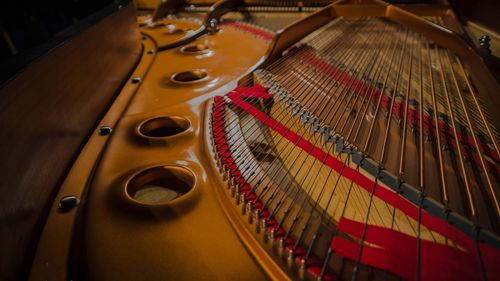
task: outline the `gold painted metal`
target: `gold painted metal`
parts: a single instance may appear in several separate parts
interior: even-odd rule
[[[185,44],[185,42],[191,41],[202,34],[203,28],[200,22],[192,21],[190,20],[169,18],[167,19],[163,19],[159,21],[152,21],[141,27],[141,32],[153,38],[158,46],[159,51],[177,46]]]
[[[227,215],[218,202],[216,174],[208,167],[210,159],[205,149],[204,129],[202,124],[205,113],[203,101],[218,93],[223,93],[236,86],[236,81],[259,61],[267,47],[267,43],[237,29],[223,26],[218,34],[199,37],[193,44],[208,46],[212,53],[208,56],[186,56],[177,48],[143,55],[145,64],[155,58],[150,67],[138,67],[137,71],[147,71],[147,75],[133,73],[142,78],[140,83],[127,85],[103,122],[113,127],[113,133],[109,137],[93,136],[70,172],[57,198],[70,194],[80,196],[87,190],[83,227],[79,233],[72,233],[75,222],[76,210],[63,214],[58,213],[55,203],[41,240],[30,280],[66,280],[72,273],[67,271],[74,264],[84,265],[88,279],[106,280],[191,280],[195,279],[244,280],[266,280],[268,270],[279,276],[278,267],[270,265],[262,266],[249,254],[248,246],[242,243],[239,236],[228,222]],[[179,198],[167,203],[168,207],[151,208],[133,203],[125,188],[134,176],[149,168],[157,166],[188,170],[197,178],[192,190]],[[179,122],[189,122],[190,128],[185,132],[156,141],[153,137],[146,140],[138,135],[138,125],[159,116],[166,116]],[[205,69],[209,74],[203,82],[190,84],[173,83],[170,78],[173,74],[194,69]],[[80,246],[85,250],[85,255],[69,258]],[[147,35],[144,50],[156,49]],[[153,249],[146,254],[138,254],[145,249]],[[73,234],[82,240],[72,241]],[[154,40],[158,40],[158,34],[152,34]],[[256,246],[253,251],[263,251]]]
[[[176,204],[181,204],[182,200],[189,197],[196,183],[195,175],[188,169],[178,166],[155,166],[138,172],[130,177],[126,182],[123,193],[125,200],[136,206],[152,210],[153,211],[174,208]],[[162,198],[154,198],[155,196],[148,195],[151,198],[145,198],[148,196],[142,195],[142,199],[138,198],[138,193],[146,189],[151,189],[154,188],[161,188],[172,191],[176,196],[168,195],[170,197],[167,201]]]
[[[181,48],[180,51],[182,53],[188,54],[192,54],[196,55],[197,54],[205,54],[209,52],[209,47],[203,44],[193,44],[191,45],[187,45]]]
[[[190,84],[204,81],[208,79],[209,79],[209,75],[205,69],[193,69],[195,70],[190,70],[179,72],[174,73],[171,77],[170,80],[175,83],[182,84]]]
[[[182,134],[191,133],[192,131],[190,122],[185,118],[177,116],[158,116],[151,118],[144,121],[136,128],[136,134],[142,138],[146,139],[152,143],[160,143],[165,142],[174,137],[178,136]]]
[[[250,212],[247,212],[248,219],[244,220],[244,215],[231,200],[234,195],[230,195],[232,191],[226,191],[221,188],[214,188],[218,195],[219,202],[228,217],[230,222],[239,236],[244,242],[244,244],[254,257],[258,260],[260,265],[264,270],[271,280],[290,280],[289,276],[278,266],[279,261],[275,261],[277,260],[269,254],[270,246],[266,249],[262,248],[262,244],[264,241],[266,235],[255,235],[255,229],[251,223],[246,223],[247,221],[251,221],[254,214]],[[206,161],[207,167],[218,177],[217,178],[222,187],[225,180],[222,176],[218,175],[217,167],[214,165],[214,161],[209,157]],[[209,135],[205,135],[206,151],[210,156],[214,157],[214,154],[210,152]],[[209,125],[207,121],[204,128],[209,128]],[[204,118],[208,118],[208,113]],[[257,220],[254,225],[258,225]],[[210,106],[206,105],[206,109]]]
[[[79,156],[60,189],[57,199],[71,194],[86,199],[82,228],[74,233],[77,209],[65,214],[59,213],[55,202],[40,241],[29,280],[67,280],[71,275],[69,261],[81,264],[89,280],[266,280],[290,280],[290,274],[279,265],[281,261],[269,254],[274,236],[266,231],[266,226],[246,203],[246,199],[229,179],[225,168],[211,159],[214,155],[209,145],[208,118],[209,99],[215,95],[222,95],[233,89],[237,83],[245,83],[251,79],[249,72],[259,66],[266,66],[282,56],[283,52],[308,34],[338,17],[383,17],[411,28],[452,50],[466,62],[482,92],[487,92],[491,100],[498,91],[498,87],[478,56],[453,32],[415,16],[400,8],[377,1],[370,1],[363,6],[344,1],[339,1],[278,32],[270,45],[232,27],[222,25],[220,32],[210,35],[206,31],[208,19],[218,19],[225,12],[235,8],[236,1],[222,1],[211,8],[210,14],[202,25],[180,20],[166,19],[144,28],[144,50],[156,50],[153,54],[143,54],[143,59],[132,75],[142,77],[141,83],[126,85],[100,124],[113,126],[114,130],[110,136],[104,137],[93,134]],[[170,201],[150,204],[141,203],[133,197],[141,187],[160,179],[167,173],[171,186],[164,185],[183,195]],[[500,112],[490,110],[496,123],[500,124]],[[175,128],[174,133],[154,132],[159,128]],[[71,251],[84,250],[84,255],[71,258]],[[185,36],[186,29],[196,30],[196,35]],[[174,24],[176,32],[168,33],[168,24]],[[292,253],[283,253],[290,264],[293,257]],[[443,8],[431,15],[449,13]],[[489,105],[500,106],[497,98]],[[384,205],[383,201],[374,201],[376,205]],[[273,241],[279,245],[284,241]]]

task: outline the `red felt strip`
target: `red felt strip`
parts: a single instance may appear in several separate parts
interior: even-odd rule
[[[252,105],[237,97],[233,96],[229,98],[238,106],[255,117],[258,120],[265,124],[270,128],[303,149],[313,147],[316,151],[313,157],[323,156],[325,154],[326,159],[325,164],[340,173],[341,170],[344,169],[342,175],[346,179],[351,180],[359,186],[371,193],[376,186],[374,195],[400,210],[410,217],[417,221],[418,217],[418,208],[402,197],[376,183],[351,167],[346,166],[340,161],[334,157],[324,152],[317,152],[322,149],[313,146],[310,142],[303,140],[299,141],[300,136],[291,131],[268,115],[260,111]],[[422,212],[422,224],[431,229],[441,234],[470,249],[475,246],[473,241],[463,233],[448,224],[444,221],[426,212]]]
[[[232,157],[228,157],[223,164],[225,166],[229,169],[232,177],[240,187],[240,191],[246,195],[249,202],[252,202],[253,208],[259,209],[262,211],[261,218],[268,218],[268,229],[276,229],[276,237],[283,237],[287,232],[282,228],[277,229],[278,222],[273,218],[268,216],[271,214],[265,209],[263,204],[252,190],[252,188],[246,181],[240,170],[238,168],[237,163],[233,161]],[[226,133],[224,129],[218,129],[220,142],[215,142],[220,156],[222,154],[227,156],[231,154],[228,150],[228,146],[226,137]],[[319,277],[321,270],[321,266],[310,257],[307,261],[307,271],[315,277]],[[299,248],[295,250],[296,257],[295,261],[298,266],[301,262],[301,258],[305,255],[306,250]],[[291,237],[288,237],[285,242],[285,247],[289,250],[293,249],[295,242]],[[245,94],[238,96],[246,96],[247,90],[241,87],[239,87],[234,91]],[[326,281],[335,280],[329,274],[325,274],[322,279]],[[224,120],[220,113],[213,113],[219,115],[222,124]],[[263,91],[267,89],[255,87],[258,91]],[[311,153],[319,153],[314,150]],[[216,100],[220,101],[217,95]],[[226,104],[222,104],[223,109]],[[264,94],[262,97],[267,98]],[[252,95],[247,97],[254,97]]]
[[[377,101],[382,94],[381,106],[387,110],[388,110],[391,103],[391,98],[374,89],[344,72],[336,68],[314,54],[309,52],[303,52],[300,56],[302,60],[314,66],[340,82],[344,84],[352,85],[352,87],[358,89],[357,92],[362,95],[371,94],[372,101]],[[408,111],[409,118],[407,122],[411,125],[418,126],[420,121],[420,114],[413,108],[409,106]],[[480,143],[480,148],[483,153],[495,159],[495,161],[500,162],[500,156],[485,143]],[[433,129],[436,125],[435,121],[427,115],[423,114],[425,124],[427,133],[435,136],[435,130]],[[457,134],[458,138],[461,142],[475,148],[475,143],[472,137],[459,131]],[[442,132],[449,138],[454,138],[453,128],[450,127],[442,121],[438,122],[441,133]],[[400,118],[402,117],[402,110],[405,106],[401,103],[395,100],[393,109],[393,113]],[[479,158],[476,152],[471,150],[470,152],[475,160],[479,162]],[[492,165],[496,172],[500,172],[500,167],[497,165]],[[455,148],[457,144],[452,139],[452,144]]]
[[[447,237],[461,245],[464,250],[460,250],[429,241],[421,240],[421,280],[455,280],[459,277],[465,280],[480,280],[480,267],[477,261],[474,242],[464,234],[437,218],[425,212],[422,212],[422,225]],[[414,280],[416,275],[416,238],[391,229],[368,225],[366,230],[365,241],[375,245],[376,247],[365,245],[362,252],[361,263],[386,270],[410,280]],[[344,164],[288,129],[280,123],[244,101],[237,94],[228,96],[234,103],[277,132],[327,165],[339,172],[344,168],[342,176],[352,180],[369,192],[373,192],[375,187],[374,195],[399,209],[412,218],[417,219],[418,213],[418,208],[395,193],[380,186],[350,167],[344,167]],[[500,252],[482,243],[480,247],[485,269],[489,278],[496,280],[500,275],[497,264],[500,257]],[[335,236],[331,245],[339,255],[355,260],[359,252],[359,244]],[[364,225],[357,222],[342,218],[338,226],[339,230],[361,239]],[[247,195],[251,189],[244,178],[231,157],[229,157],[230,161],[226,161],[225,165],[231,165],[232,176],[237,178],[237,183],[242,186],[241,190]],[[270,229],[278,227],[275,218],[270,218],[267,210],[262,210],[262,218],[269,217],[268,224]],[[252,194],[249,198],[253,199],[256,207],[262,207],[262,203],[255,200],[256,196]],[[287,249],[295,243],[292,239],[287,239],[286,243]],[[278,238],[286,233],[281,229],[276,229]],[[317,265],[308,269],[318,269]],[[223,130],[223,138],[225,141],[225,131]],[[237,91],[243,93],[243,88]],[[443,267],[449,269],[442,271]]]
[[[244,98],[250,97],[251,98],[261,98],[268,99],[273,97],[272,95],[266,92],[260,91],[253,91],[239,92],[233,91],[229,93],[228,92],[227,96],[236,96]]]
[[[273,34],[270,33],[261,29],[242,23],[230,21],[225,21],[224,24],[237,28],[258,36],[264,39],[269,41],[273,39]]]
[[[373,225],[366,225],[365,241],[369,243],[364,245],[361,258],[361,263],[389,271],[408,280],[414,280],[416,277],[417,238],[407,235],[396,230]],[[421,240],[420,261],[420,268],[421,280],[481,280],[481,268],[475,252],[471,252],[426,240]],[[331,247],[340,255],[353,260],[357,260],[360,246],[359,242],[352,242],[339,237],[334,237]],[[362,237],[363,230],[365,230],[365,225],[355,221],[347,219],[343,217],[339,222],[338,229],[358,239]],[[498,269],[497,271],[492,274],[498,274]]]

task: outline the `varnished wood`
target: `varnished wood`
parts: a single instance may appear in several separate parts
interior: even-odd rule
[[[69,41],[58,47],[26,69],[0,90],[0,134],[1,138],[0,153],[2,157],[0,164],[0,190],[2,194],[0,198],[0,247],[2,251],[0,265],[0,280],[19,280],[27,277],[41,230],[45,222],[48,210],[69,168],[104,112],[108,108],[135,65],[141,51],[140,36],[134,20],[135,8],[130,4]]]
[[[276,244],[270,243],[271,230],[254,233],[255,223],[248,225],[249,215],[242,215],[242,206],[233,203],[241,198],[235,197],[227,187],[233,183],[217,164],[216,148],[212,146],[212,97],[225,95],[235,88],[237,82],[244,86],[253,79],[247,74],[259,66],[268,66],[283,56],[283,52],[304,37],[328,23],[334,25],[344,20],[331,21],[338,17],[380,16],[396,21],[410,17],[404,11],[373,1],[364,8],[349,2],[334,4],[299,22],[290,25],[278,33],[272,42],[260,33],[267,31],[246,23],[221,24],[219,32],[206,33],[210,19],[218,19],[228,11],[237,9],[236,0],[223,0],[214,5],[205,18],[204,24],[195,26],[200,33],[195,36],[171,37],[160,29],[151,31],[142,25],[144,52],[133,74],[141,77],[140,84],[127,83],[98,125],[111,125],[115,131],[110,135],[102,138],[95,129],[62,184],[53,203],[39,243],[30,276],[31,280],[62,280],[83,278],[89,280],[256,280],[297,278],[293,271],[284,266],[283,256],[276,256]],[[281,136],[269,129],[265,134],[280,163],[279,172],[290,172],[290,181],[301,183],[298,187],[306,199],[317,200],[313,210],[325,213],[328,221],[314,222],[314,228],[332,230],[342,216],[364,223],[391,228],[402,233],[453,246],[454,242],[418,222],[380,198],[373,197],[368,188],[354,184],[337,171],[333,171],[297,147],[286,146],[289,142],[276,142]],[[148,177],[136,178],[150,170],[160,171],[159,167],[173,167],[187,177],[192,186],[184,195],[167,202],[139,203],[130,190],[139,190],[141,184]],[[333,156],[372,181],[380,181],[380,188],[399,197],[394,188],[357,164],[352,153],[335,152],[337,145],[322,143],[322,135],[313,133],[293,115],[286,114],[281,119],[288,127]],[[157,117],[183,120],[183,131],[177,135],[165,137],[145,137],[140,126]],[[250,162],[266,181],[257,191],[269,185],[279,190],[278,195],[287,195],[286,186],[273,181],[273,175],[265,173],[264,167],[250,156],[237,158],[235,151],[230,151],[237,165],[242,167]],[[226,96],[226,134],[231,127],[247,128],[256,124],[239,121],[230,96]],[[58,201],[67,194],[83,198],[85,203],[65,214],[58,211]],[[173,75],[190,71],[207,74],[199,82],[174,81]],[[156,21],[189,27],[194,24],[192,19],[170,17]],[[324,120],[330,124],[350,124],[348,111]],[[330,246],[329,235],[322,235],[319,249],[313,250],[315,256],[321,257]],[[381,119],[375,123],[374,138],[381,144],[386,123]],[[181,51],[185,44],[203,46],[207,52],[189,54]],[[276,115],[287,110],[276,98],[267,114]],[[385,169],[393,171],[394,163],[399,163],[398,152],[387,156]],[[371,145],[364,156],[384,154],[382,145]],[[417,150],[413,140],[409,140],[408,156],[401,163],[411,161]],[[320,196],[322,187],[336,192],[331,203]],[[285,73],[307,66],[289,61],[283,67]],[[231,139],[248,145],[252,139],[241,132]],[[361,135],[365,137],[369,122],[360,121]],[[283,216],[291,196],[277,213],[275,217]],[[365,280],[372,268],[366,268],[357,280]],[[290,227],[292,218],[288,217],[282,225],[285,230]],[[391,142],[400,143],[399,135],[391,133]],[[418,21],[425,28],[440,28],[435,25]],[[432,14],[442,15],[445,11],[439,6]],[[421,158],[433,156],[425,143],[427,149]],[[385,273],[378,278],[389,279],[396,276]],[[305,75],[292,80],[301,82],[300,78],[315,80]],[[379,63],[385,63],[387,58],[379,55]],[[317,106],[304,100],[304,106]],[[247,184],[257,186],[255,178]],[[415,163],[411,163],[411,170],[417,170]],[[351,104],[360,108],[360,101]],[[317,87],[319,95],[325,89]],[[338,185],[332,178],[340,178]],[[308,234],[306,241],[310,241],[312,234]],[[426,169],[436,168],[426,164]],[[374,216],[371,207],[378,212]]]

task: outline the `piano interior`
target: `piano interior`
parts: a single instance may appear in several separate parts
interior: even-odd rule
[[[153,4],[145,1],[119,3],[109,16],[35,62],[1,87],[0,122],[5,135],[1,150],[4,154],[1,215],[7,221],[2,239],[1,280],[471,280],[500,280],[500,243],[500,95],[498,58],[490,51],[490,37],[483,37],[476,46],[460,18],[447,1],[385,1],[377,0],[300,1],[231,0],[209,1],[163,0]]]

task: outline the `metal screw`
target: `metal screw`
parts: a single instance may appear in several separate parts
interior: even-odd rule
[[[99,135],[103,136],[108,135],[112,132],[112,128],[108,126],[102,126],[99,130]]]
[[[141,78],[139,77],[136,77],[132,78],[131,82],[134,84],[140,83],[141,82]]]
[[[151,54],[149,55],[154,54],[154,50],[149,50],[148,49],[147,54]]]
[[[487,35],[482,35],[479,40],[480,46],[481,53],[482,52],[486,54],[491,54],[490,43],[491,38]]]
[[[479,40],[481,44],[482,43],[489,43],[491,40],[489,36],[487,35],[482,35]]]
[[[217,32],[218,32],[218,23],[217,19],[213,18],[209,21],[209,22],[207,30],[209,31],[209,33],[213,35],[214,34]]]
[[[74,208],[78,205],[80,201],[76,196],[70,195],[62,198],[59,203],[59,210],[64,213],[68,212]]]

